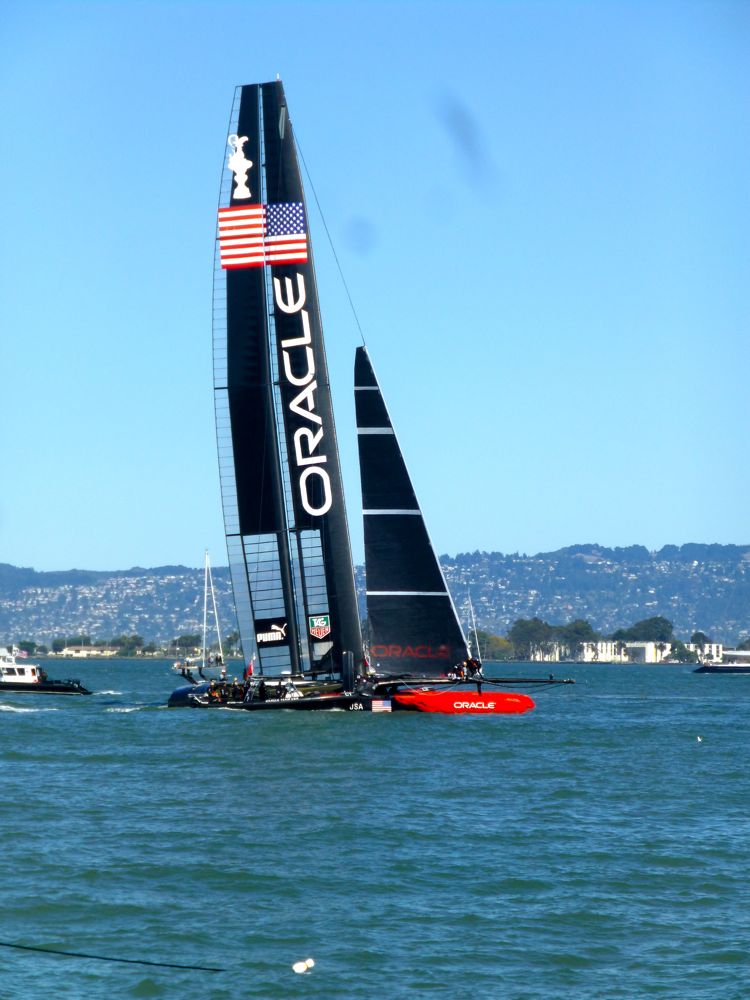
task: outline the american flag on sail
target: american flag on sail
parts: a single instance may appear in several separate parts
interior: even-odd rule
[[[307,237],[303,205],[295,202],[264,205],[232,206],[219,209],[219,236],[221,267],[225,269],[247,268],[267,264],[296,263],[306,262],[308,258]]]

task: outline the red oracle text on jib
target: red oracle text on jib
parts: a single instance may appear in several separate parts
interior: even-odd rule
[[[393,644],[372,645],[370,649],[372,656],[379,657],[430,659],[450,659],[450,648],[441,644],[435,651],[430,645],[404,646]]]

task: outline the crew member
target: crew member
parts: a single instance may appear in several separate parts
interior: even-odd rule
[[[472,678],[481,673],[481,665],[477,658],[472,657],[466,662],[469,677]]]

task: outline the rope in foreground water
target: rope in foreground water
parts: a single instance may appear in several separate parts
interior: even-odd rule
[[[70,951],[37,946],[25,945],[13,942],[0,941],[0,947],[53,955],[88,959],[107,962],[144,965],[166,968],[212,972],[222,972],[227,971],[222,968],[188,964],[161,962],[142,959],[136,959],[122,958]]]

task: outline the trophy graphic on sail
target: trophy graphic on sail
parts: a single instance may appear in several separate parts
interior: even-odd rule
[[[248,137],[233,134],[228,137],[227,143],[233,150],[228,159],[227,166],[234,174],[235,182],[234,199],[249,199],[252,195],[247,182],[247,174],[254,162],[246,158],[243,150],[244,144],[248,141]]]

